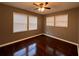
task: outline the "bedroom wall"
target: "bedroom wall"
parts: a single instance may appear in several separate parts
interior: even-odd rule
[[[8,6],[6,5],[0,4],[0,45],[6,43],[18,40],[20,40],[20,39],[32,36],[39,34],[41,34],[43,31],[42,27],[44,26],[42,26],[43,22],[42,24],[43,20],[42,22],[43,18],[43,15],[38,14],[31,12],[21,9],[13,7]],[[25,13],[25,14],[37,16],[38,18],[38,29],[36,30],[31,31],[27,31],[21,32],[13,33],[13,12]]]
[[[59,27],[47,26],[45,25],[45,32],[44,33],[57,37],[65,40],[73,42],[78,43],[78,23],[79,25],[78,18],[79,17],[78,14],[79,8],[73,8],[75,9],[66,10],[58,12],[57,12],[50,14],[46,15],[46,17],[48,16],[59,15],[68,13],[68,27],[67,28],[63,27]],[[47,24],[46,23],[46,19],[44,20],[44,24]]]

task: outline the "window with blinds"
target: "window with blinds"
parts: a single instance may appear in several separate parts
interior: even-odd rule
[[[50,26],[61,27],[68,27],[68,14],[63,14],[65,15],[57,15],[49,17],[46,17],[46,26]]]
[[[55,18],[55,26],[58,27],[68,27],[68,14],[63,14],[65,15],[56,15]]]
[[[49,26],[54,26],[54,16],[50,16],[52,17],[46,17],[46,25]]]
[[[16,32],[27,31],[27,15],[26,14],[18,13],[14,12],[13,15],[13,32]]]
[[[35,16],[29,16],[29,30],[37,30],[37,17]]]

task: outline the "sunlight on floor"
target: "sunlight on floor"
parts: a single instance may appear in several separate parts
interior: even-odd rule
[[[24,56],[29,55],[27,56],[32,56],[36,54],[36,43],[34,43],[25,48],[21,49],[20,50],[15,52],[14,55],[15,56]]]

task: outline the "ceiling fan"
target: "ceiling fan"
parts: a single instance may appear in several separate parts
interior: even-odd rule
[[[42,12],[46,9],[50,9],[52,8],[48,7],[47,8],[48,2],[43,3],[45,2],[42,3],[38,3],[40,4],[34,3],[32,4],[38,7],[37,8],[33,10],[38,10]]]

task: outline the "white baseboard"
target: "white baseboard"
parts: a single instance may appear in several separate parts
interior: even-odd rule
[[[76,43],[65,40],[51,35],[43,33],[39,34],[25,38],[11,42],[0,45],[0,47],[2,47],[15,43],[26,40],[32,38],[42,35],[45,35],[50,37],[53,38],[66,42],[77,46],[78,48],[78,57],[79,55],[79,45]]]
[[[0,45],[0,47],[2,47],[15,43],[25,40],[36,37],[44,34],[41,34],[43,33],[32,36],[25,38],[18,40],[11,42]]]
[[[56,37],[48,34],[43,33],[43,35],[45,35],[49,37],[53,38],[66,42],[77,46],[78,55],[79,57],[79,44],[77,43],[76,43],[69,41]]]
[[[76,43],[69,41],[56,37],[48,34],[43,33],[43,35],[49,36],[49,37],[57,39],[68,43],[78,46],[78,43]]]

